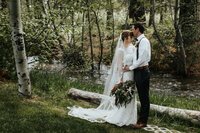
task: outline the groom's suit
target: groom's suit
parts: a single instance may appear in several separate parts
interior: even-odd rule
[[[149,111],[150,107],[149,96],[149,88],[150,72],[148,67],[151,56],[151,49],[149,41],[144,35],[144,33],[137,38],[138,41],[137,41],[135,46],[137,49],[136,55],[134,55],[133,65],[129,67],[130,70],[134,70],[134,80],[135,80],[141,105],[140,112],[140,116],[137,123],[147,123],[148,119]]]

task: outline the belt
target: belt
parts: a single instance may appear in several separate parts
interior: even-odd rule
[[[141,70],[146,68],[150,68],[149,67],[147,64],[146,66],[144,66],[136,68],[136,70]]]

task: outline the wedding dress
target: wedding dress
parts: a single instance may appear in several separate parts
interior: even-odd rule
[[[131,44],[130,44],[125,48],[123,44],[123,42],[120,35],[117,45],[115,53],[108,78],[106,79],[104,93],[105,97],[97,108],[88,108],[76,107],[76,106],[67,108],[71,110],[68,113],[68,115],[81,118],[87,120],[91,122],[96,122],[101,123],[106,122],[120,126],[128,125],[132,124],[136,124],[137,118],[137,104],[136,97],[135,93],[134,96],[131,102],[125,107],[125,106],[118,108],[115,104],[115,98],[114,96],[110,96],[110,93],[115,84],[120,83],[120,79],[123,75],[123,81],[132,80],[133,80],[133,71],[130,71],[122,73],[122,70],[123,66],[128,65],[132,65],[134,52],[135,52],[135,47]]]

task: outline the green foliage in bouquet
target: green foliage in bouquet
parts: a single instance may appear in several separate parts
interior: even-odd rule
[[[125,106],[125,108],[127,104],[129,104],[134,96],[135,90],[135,82],[134,82],[130,80],[129,81],[123,82],[116,85],[114,87],[111,91],[111,94],[109,95],[113,96],[114,94],[115,98],[115,105],[119,107]]]

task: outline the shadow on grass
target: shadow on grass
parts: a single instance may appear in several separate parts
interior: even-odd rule
[[[81,102],[81,100],[76,101],[68,98],[67,95],[67,91],[72,87],[80,89],[99,93],[103,91],[103,87],[93,84],[76,81],[74,82],[68,81],[66,77],[54,74],[33,73],[31,79],[32,85],[33,99],[26,99],[17,96],[17,83],[12,83],[4,84],[0,83],[0,132],[58,132],[81,133],[108,133],[133,133],[131,132],[139,133],[143,133],[148,132],[143,130],[134,130],[130,127],[122,127],[122,128],[106,123],[101,124],[97,123],[92,123],[81,119],[68,116],[66,108],[75,105],[85,107],[96,107],[89,103]],[[192,132],[196,133],[199,128],[186,122],[169,116],[164,114],[159,114],[155,112],[150,113],[149,123],[155,125],[166,127],[170,129],[174,129],[187,132]],[[189,125],[192,128],[188,129]],[[169,101],[174,101],[172,100],[170,98]],[[160,102],[163,99],[159,99]],[[175,102],[168,102],[173,103]]]
[[[49,109],[48,105],[46,106],[34,103],[31,103],[17,96],[10,95],[4,91],[0,91],[1,95],[0,96],[0,115],[1,113],[0,120],[0,131],[3,132],[67,132],[74,133],[83,132],[83,133],[87,132],[91,132],[93,131],[98,133],[103,132],[107,132],[105,128],[95,124],[89,124],[85,122],[86,121],[70,117],[66,115],[64,115],[57,111],[53,111]]]
[[[8,87],[4,89],[0,88],[0,126],[0,131],[3,132],[16,132],[14,133],[21,132],[56,132],[79,133],[123,133],[127,132],[129,133],[133,132],[133,129],[128,127],[124,127],[122,128],[106,123],[101,124],[97,123],[93,123],[77,118],[66,115],[68,111],[63,109],[61,105],[57,107],[64,110],[54,110],[57,106],[51,103],[51,99],[50,101],[43,101],[44,99],[30,99],[26,99],[18,96],[17,93],[17,87],[8,86]],[[140,131],[135,131],[138,132],[142,132]],[[2,85],[1,83],[0,86]]]

